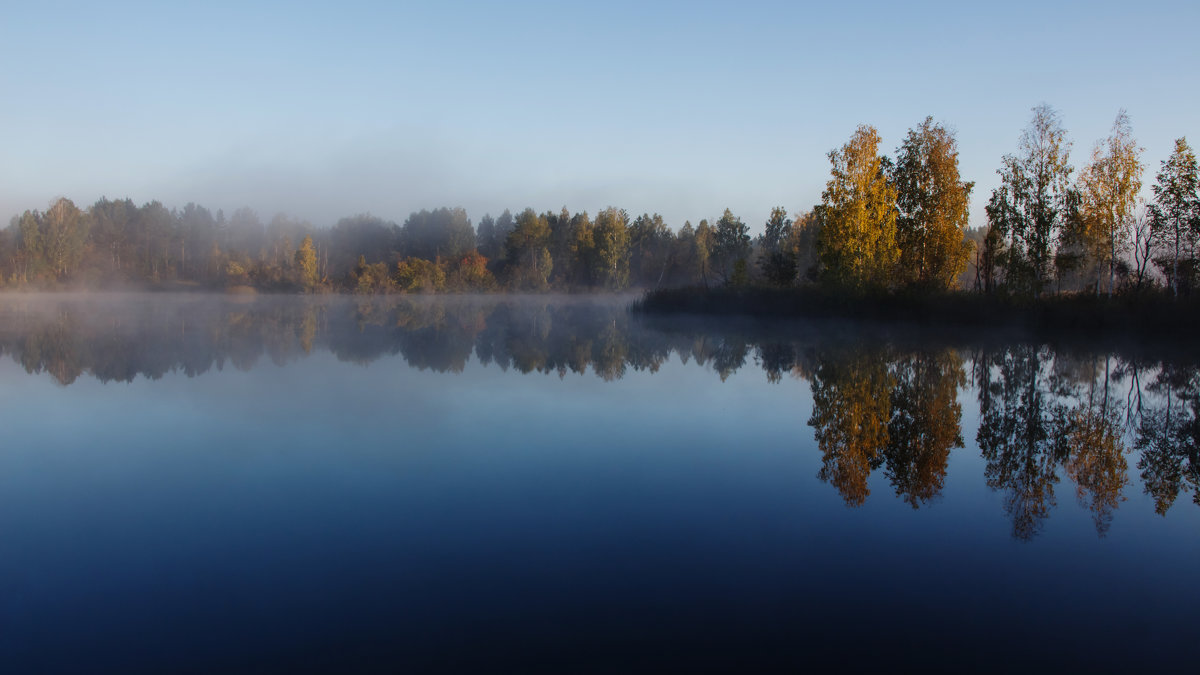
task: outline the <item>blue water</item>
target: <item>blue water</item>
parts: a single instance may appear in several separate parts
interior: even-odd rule
[[[557,298],[526,299],[512,306],[485,299],[423,300],[413,306],[334,299],[225,300],[190,296],[17,297],[0,300],[0,424],[0,669],[4,672],[625,672],[641,670],[950,669],[1146,669],[1194,663],[1193,637],[1200,624],[1200,521],[1186,423],[1174,437],[1180,489],[1167,508],[1147,492],[1137,441],[1146,423],[1118,424],[1114,508],[1097,508],[1071,475],[1088,449],[1067,443],[1049,463],[1054,495],[1031,525],[1009,506],[1012,483],[989,486],[989,462],[979,444],[981,354],[1019,354],[1023,344],[878,334],[860,345],[846,336],[873,334],[879,327],[784,325],[726,326],[632,318],[618,304]],[[841,396],[868,380],[853,363],[894,375],[913,354],[949,358],[960,441],[917,499],[896,489],[895,467],[880,460],[866,471],[866,495],[826,476],[813,418],[816,382]],[[1039,346],[1037,387],[1063,418],[1126,398],[1133,380],[1119,368],[1139,362],[1144,418],[1162,410],[1194,420],[1195,367],[1190,354],[1115,346],[1051,347]],[[794,364],[772,383],[758,347],[788,344]],[[1030,451],[1016,465],[1046,464],[1045,451]],[[1069,363],[1088,362],[1089,377],[1062,373]],[[1112,395],[1101,405],[1097,382]]]

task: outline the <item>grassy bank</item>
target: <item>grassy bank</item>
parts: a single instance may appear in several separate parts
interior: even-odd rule
[[[1036,299],[962,292],[923,294],[853,292],[812,287],[795,289],[748,288],[744,289],[689,287],[650,291],[632,305],[633,312],[651,315],[672,315],[741,316],[789,318],[831,318],[976,326],[1017,326],[1036,329],[1145,333],[1170,333],[1175,337],[1183,337],[1200,328],[1200,298],[1174,298],[1164,293],[1118,295],[1110,299],[1089,294],[1049,295]]]

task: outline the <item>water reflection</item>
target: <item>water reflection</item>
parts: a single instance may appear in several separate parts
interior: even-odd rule
[[[934,352],[921,352],[898,358],[892,366],[894,385],[891,394],[893,408],[888,427],[889,442],[885,451],[886,470],[895,490],[914,508],[939,496],[944,484],[950,450],[963,447],[961,424],[962,409],[957,396],[966,379],[961,356],[955,351],[946,349]]]
[[[1182,494],[1200,505],[1200,380],[1196,350],[1123,345],[1070,346],[1026,339],[1004,340],[991,336],[879,335],[879,327],[799,324],[769,328],[750,323],[656,322],[629,315],[621,303],[584,299],[394,298],[366,301],[350,298],[299,298],[220,300],[202,297],[18,296],[0,300],[0,349],[30,373],[45,373],[64,386],[87,374],[102,382],[127,382],[141,376],[155,380],[175,371],[191,377],[228,366],[247,371],[266,359],[281,366],[317,351],[328,351],[343,361],[366,365],[384,356],[397,356],[416,369],[459,374],[472,362],[527,373],[592,374],[610,382],[635,371],[655,372],[671,358],[713,371],[722,383],[743,369],[761,368],[769,382],[799,381],[811,388],[812,406],[806,417],[822,461],[817,476],[854,508],[869,501],[873,475],[885,477],[895,495],[916,510],[942,498],[952,451],[964,447],[963,405],[974,405],[979,417],[974,440],[984,464],[983,479],[999,495],[1016,539],[1036,537],[1056,506],[1060,484],[1068,480],[1079,503],[1090,512],[1098,535],[1105,536],[1132,483],[1129,454],[1136,454],[1136,475],[1158,514],[1166,514]]]
[[[883,452],[889,441],[890,393],[894,384],[886,359],[880,358],[881,354],[862,350],[820,356],[811,381],[813,396],[813,411],[808,423],[814,428],[818,446],[822,453],[822,467],[817,477],[835,486],[848,505],[861,505],[869,494],[867,480],[872,471],[881,465]]]
[[[1055,501],[1054,487],[1059,481],[1057,467],[1065,457],[1065,444],[1049,431],[1056,422],[1049,401],[1052,383],[1047,373],[1047,363],[1054,363],[1044,347],[1024,344],[1001,350],[984,350],[977,361],[980,420],[977,442],[986,463],[985,475],[988,486],[1003,493],[1005,509],[1012,521],[1013,535],[1019,538],[1029,538],[1038,532]]]
[[[1190,492],[1195,503],[1200,505],[1200,382],[1195,369],[1164,365],[1147,388],[1156,394],[1159,404],[1143,406],[1142,394],[1138,391],[1138,432],[1135,445],[1142,453],[1137,465],[1146,492],[1154,498],[1156,512],[1165,515],[1180,494]]]

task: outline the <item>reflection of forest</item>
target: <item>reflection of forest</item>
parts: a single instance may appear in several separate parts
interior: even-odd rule
[[[1142,450],[1138,466],[1145,491],[1154,497],[1158,513],[1165,514],[1179,494],[1189,492],[1200,505],[1200,421],[1200,379],[1195,362],[1178,356],[1151,361],[1136,353],[1074,352],[1024,342],[962,350],[948,347],[848,344],[844,342],[812,348],[794,367],[797,374],[811,382],[814,409],[809,420],[823,458],[818,477],[834,486],[849,506],[862,505],[870,493],[868,480],[881,466],[897,495],[915,508],[941,495],[951,448],[962,447],[960,392],[969,365],[978,398],[979,424],[976,440],[984,460],[986,485],[1000,492],[1016,538],[1029,539],[1037,534],[1056,502],[1055,487],[1064,475],[1074,483],[1077,500],[1092,513],[1097,532],[1104,536],[1130,482],[1126,453],[1133,448]]]
[[[173,371],[195,376],[228,364],[247,371],[265,357],[279,366],[317,350],[327,350],[341,360],[364,364],[394,354],[415,368],[457,373],[472,359],[525,373],[594,373],[607,381],[623,377],[628,370],[656,372],[671,356],[711,369],[722,381],[752,362],[763,369],[770,383],[788,376],[810,383],[814,400],[809,420],[823,461],[817,477],[833,486],[850,506],[866,502],[872,473],[880,469],[897,495],[915,509],[941,497],[951,450],[964,446],[960,390],[970,383],[978,400],[979,424],[975,439],[984,460],[986,485],[1001,493],[1016,537],[1026,539],[1038,533],[1056,502],[1056,487],[1064,476],[1074,484],[1077,500],[1092,512],[1098,533],[1106,533],[1130,480],[1126,453],[1139,451],[1136,467],[1158,513],[1165,514],[1182,493],[1200,504],[1200,370],[1194,353],[1147,356],[1144,350],[1113,346],[1072,351],[1034,343],[971,339],[954,344],[904,336],[869,342],[854,327],[795,325],[785,336],[747,324],[659,323],[631,316],[622,305],[600,300],[537,298],[297,298],[218,300],[202,296],[152,298],[11,296],[0,301],[0,349],[31,373],[46,373],[65,386],[86,373],[103,382],[161,377]]]

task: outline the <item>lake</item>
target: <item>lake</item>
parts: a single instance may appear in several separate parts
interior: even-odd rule
[[[613,672],[683,670],[1146,670],[1195,664],[1195,634],[1200,625],[1200,346],[1183,338],[1155,343],[873,324],[667,319],[630,315],[624,301],[582,297],[323,298],[101,295],[0,296],[0,669],[4,672]]]

